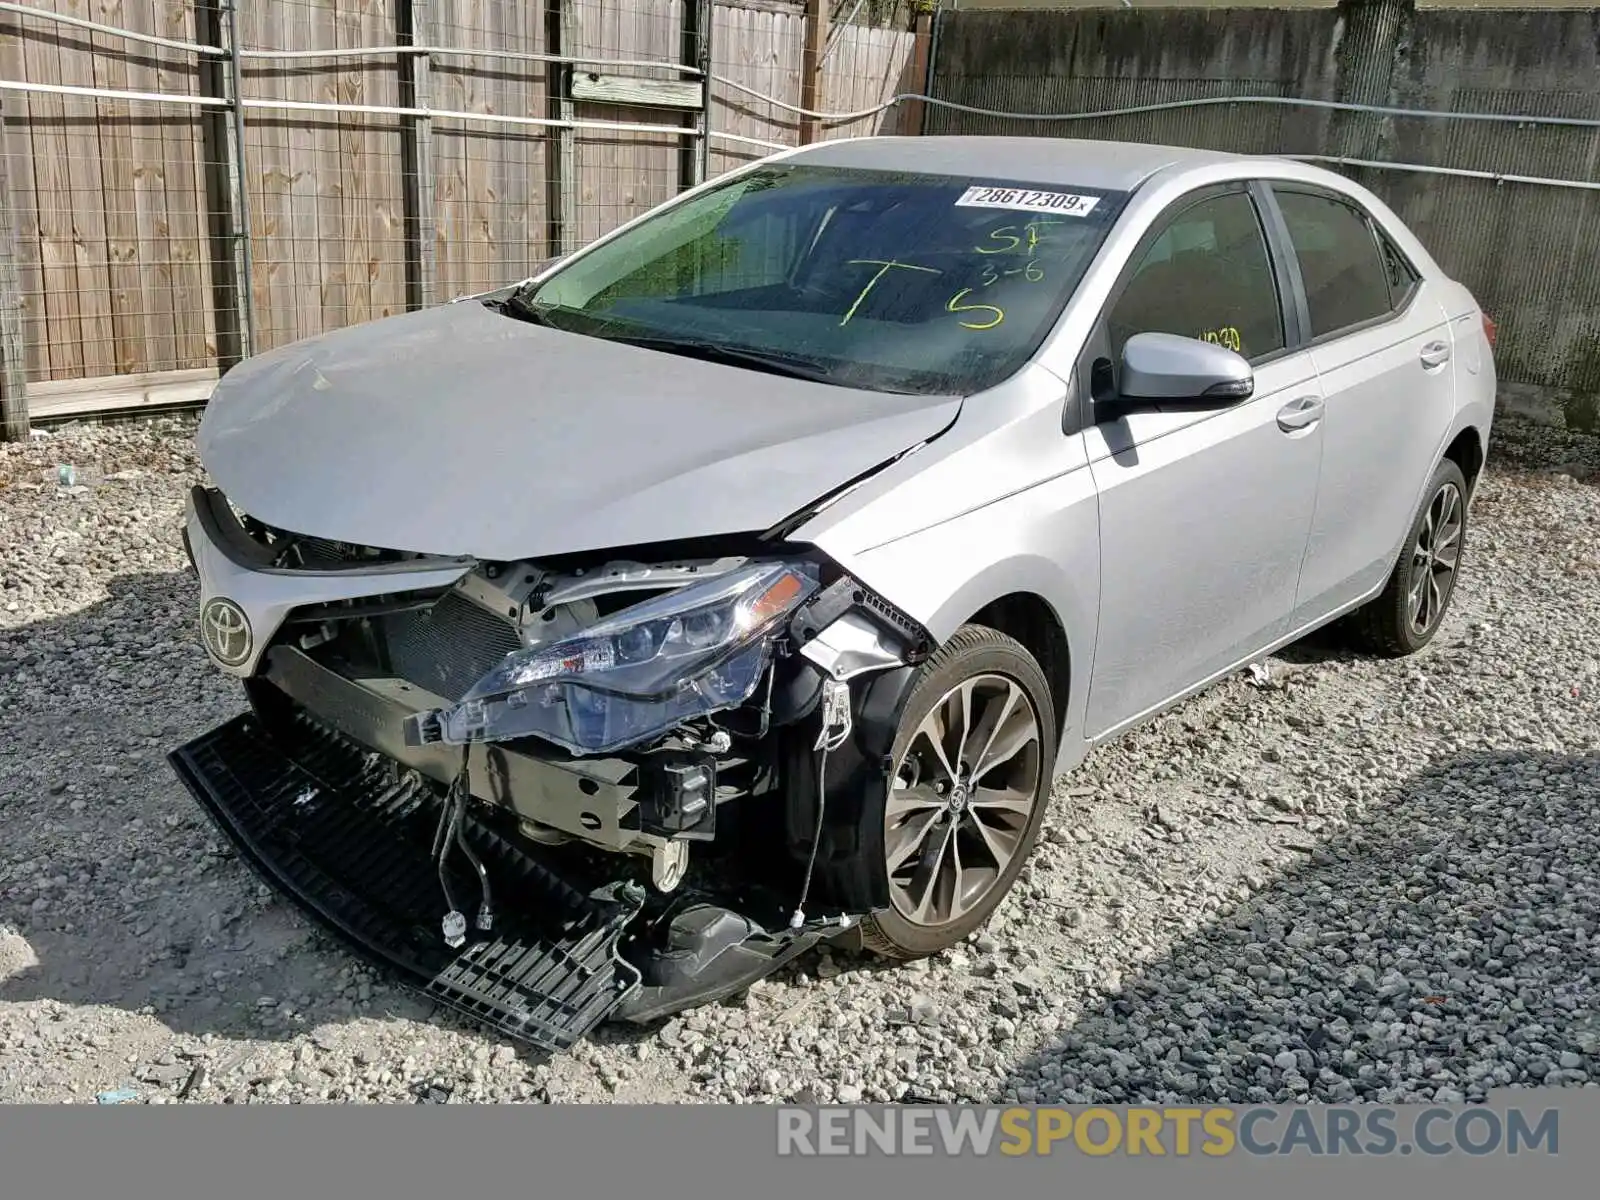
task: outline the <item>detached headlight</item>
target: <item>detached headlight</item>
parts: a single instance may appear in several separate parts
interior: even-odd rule
[[[577,754],[607,753],[666,732],[684,720],[741,704],[751,696],[770,658],[772,643],[788,615],[820,586],[812,564],[767,563],[753,564],[628,608],[563,641],[510,654],[451,707],[409,719],[406,739],[414,744],[439,741],[455,744],[536,735]]]

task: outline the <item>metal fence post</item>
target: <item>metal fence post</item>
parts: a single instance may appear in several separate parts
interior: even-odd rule
[[[558,126],[552,141],[555,159],[548,173],[548,240],[551,257],[558,257],[576,250],[576,131],[568,124]],[[546,21],[546,41],[549,54],[562,57],[569,55],[577,44],[575,0],[547,0]],[[547,116],[565,122],[574,120],[575,109],[570,90],[571,62],[547,63]]]
[[[245,162],[246,141],[244,107],[242,102],[243,78],[238,29],[238,0],[224,0],[223,15],[224,44],[229,53],[227,64],[228,99],[231,105],[230,174],[235,196],[234,232],[236,283],[241,305],[241,350],[244,357],[253,353],[253,335],[256,324],[253,289],[254,278],[248,179]]]
[[[701,73],[697,76],[686,71],[680,78],[698,82],[700,91],[700,111],[682,113],[681,119],[686,127],[686,136],[679,144],[679,191],[686,190],[705,181],[708,175],[711,90],[710,67],[710,44],[712,12],[712,0],[689,0],[682,7],[680,38],[680,61],[685,68],[693,68]]]
[[[437,282],[432,119],[429,115],[407,118],[407,136],[402,146],[403,185],[407,206],[407,245],[408,307],[421,309],[437,302]],[[430,55],[404,52],[399,58],[400,106],[423,110],[430,108]],[[398,39],[402,46],[431,46],[429,0],[400,0],[397,9]]]
[[[203,120],[207,162],[207,190],[213,253],[212,286],[219,370],[224,371],[252,353],[255,325],[253,270],[244,113],[242,101],[242,69],[238,39],[236,0],[209,0],[195,10],[202,39],[225,50],[224,58],[208,56],[200,64],[203,92],[225,100],[227,108],[211,110]]]
[[[695,186],[708,180],[710,172],[710,147],[712,124],[713,84],[713,39],[715,15],[715,0],[696,0],[693,6],[695,45],[685,48],[692,51],[692,62],[700,70],[701,94],[701,105],[694,148],[694,160],[691,181]],[[686,5],[686,20],[689,9]]]
[[[17,263],[16,232],[10,182],[10,165],[3,97],[0,97],[0,441],[26,440],[29,432],[26,386],[26,367],[21,315],[22,298]]]

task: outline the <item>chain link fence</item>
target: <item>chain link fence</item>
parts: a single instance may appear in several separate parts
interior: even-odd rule
[[[0,12],[0,293],[2,378],[26,392],[25,416],[203,400],[219,374],[240,358],[321,333],[513,282],[705,179],[802,140],[902,129],[895,105],[853,121],[819,121],[818,110],[874,106],[901,91],[918,89],[914,6],[895,0],[651,0],[199,0],[3,0]]]

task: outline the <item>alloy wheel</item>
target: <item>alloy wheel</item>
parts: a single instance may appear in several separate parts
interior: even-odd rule
[[[892,904],[905,919],[922,926],[945,926],[970,911],[996,886],[1022,846],[1044,779],[1039,718],[1029,697],[1017,682],[1000,674],[980,674],[955,685],[923,718],[895,770],[885,808],[885,852]]]
[[[1430,501],[1412,551],[1412,565],[1407,603],[1408,618],[1414,633],[1424,637],[1440,619],[1453,588],[1461,553],[1464,509],[1461,493],[1454,482],[1446,482]]]

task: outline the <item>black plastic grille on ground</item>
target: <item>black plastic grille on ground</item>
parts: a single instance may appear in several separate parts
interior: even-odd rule
[[[397,777],[390,760],[365,751],[302,714],[273,737],[250,715],[242,715],[170,753],[169,761],[185,784],[261,875],[345,940],[422,987],[430,997],[521,1041],[549,1050],[566,1049],[595,1026],[633,989],[639,975],[615,955],[617,940],[636,907],[592,898],[571,886],[468,809],[466,834],[491,875],[497,928],[453,952],[441,940],[443,898],[430,852],[440,810],[438,796],[413,776]],[[453,894],[470,916],[477,911],[478,884],[457,855],[450,875]]]
[[[600,924],[568,945],[530,945],[502,938],[470,945],[428,984],[427,993],[510,1036],[527,1039],[529,1027],[543,1032],[564,1025],[582,1025],[586,1031],[605,1017],[629,991],[638,974],[618,968],[612,953],[618,927]]]

